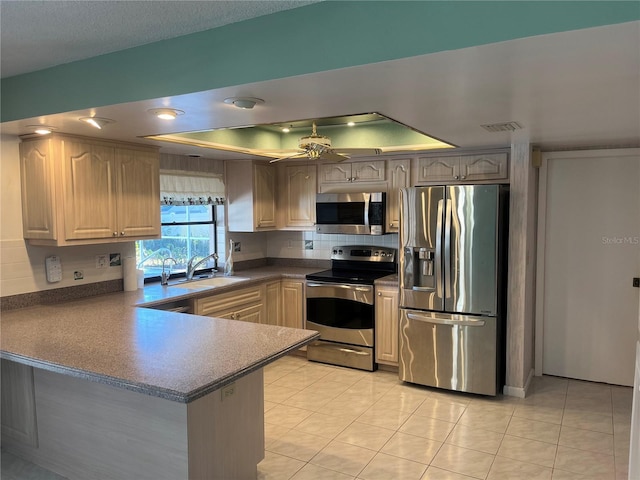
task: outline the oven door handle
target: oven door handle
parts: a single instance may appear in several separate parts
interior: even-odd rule
[[[374,287],[368,286],[359,286],[348,284],[321,283],[307,283],[307,287],[327,287],[343,289],[356,291],[361,292],[372,292]]]

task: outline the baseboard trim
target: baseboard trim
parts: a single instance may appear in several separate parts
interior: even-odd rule
[[[524,387],[516,387],[505,385],[503,390],[503,394],[507,396],[511,396],[519,398],[525,398],[527,395],[532,381],[534,376],[534,369],[531,369],[529,373],[528,377],[525,383]]]

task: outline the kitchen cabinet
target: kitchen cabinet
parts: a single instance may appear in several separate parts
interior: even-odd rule
[[[304,282],[293,280],[282,280],[281,285],[281,297],[282,301],[281,316],[281,323],[278,325],[294,328],[304,328],[303,322],[305,305],[304,292]]]
[[[1,402],[2,443],[9,443],[13,441],[35,447],[38,445],[35,396],[33,372],[33,367],[6,360],[1,360],[1,377],[2,385],[0,390]]]
[[[229,231],[248,232],[271,230],[276,230],[276,172],[274,166],[260,162],[248,161],[229,161],[225,162],[226,176],[227,198],[227,222]]]
[[[281,317],[281,280],[276,281],[267,282],[265,286],[266,319],[266,323],[270,325],[278,325]]]
[[[347,163],[333,163],[320,165],[319,170],[320,193],[329,193],[340,189],[343,191],[350,185],[358,186],[367,183],[371,184],[380,183],[381,185],[380,190],[384,190],[386,177],[386,164],[385,160],[376,160],[374,161],[367,161]]]
[[[244,288],[221,294],[195,299],[194,304],[194,314],[199,315],[243,321],[254,323],[266,323],[267,318],[265,307],[265,285],[259,285],[257,286]]]
[[[411,168],[411,158],[403,159],[389,160],[387,163],[387,175],[388,181],[386,201],[387,208],[386,213],[387,217],[386,220],[387,224],[386,233],[398,232],[399,224],[399,189],[411,186],[410,178]]]
[[[23,215],[23,235],[31,244],[61,246],[155,238],[160,236],[159,158],[157,148],[57,134],[44,137],[24,137],[20,147]]]
[[[376,286],[375,307],[375,330],[376,362],[394,366],[398,366],[398,345],[399,311],[399,293],[397,288]]]
[[[312,229],[315,224],[315,198],[317,190],[317,169],[315,164],[311,165],[307,164],[296,165],[282,165],[278,166],[279,203],[278,210],[280,217],[278,223],[279,229],[290,230],[299,230]]]
[[[427,157],[418,157],[415,177],[416,184],[420,185],[424,184],[462,182],[467,183],[471,182],[494,181],[504,182],[508,180],[508,153],[493,153],[491,154],[483,154],[459,156]]]
[[[304,282],[300,281],[287,279],[266,283],[266,323],[272,325],[282,326],[294,328],[303,328],[304,308]]]

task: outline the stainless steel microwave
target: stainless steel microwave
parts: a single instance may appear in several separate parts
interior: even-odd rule
[[[316,233],[358,234],[381,235],[385,233],[386,193],[382,192],[372,193],[332,193],[316,194]]]

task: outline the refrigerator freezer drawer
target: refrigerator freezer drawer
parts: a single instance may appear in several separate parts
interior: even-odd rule
[[[402,381],[446,389],[494,396],[498,393],[498,340],[497,319],[493,317],[481,317],[457,315],[401,309],[400,314],[400,346],[399,376]]]

